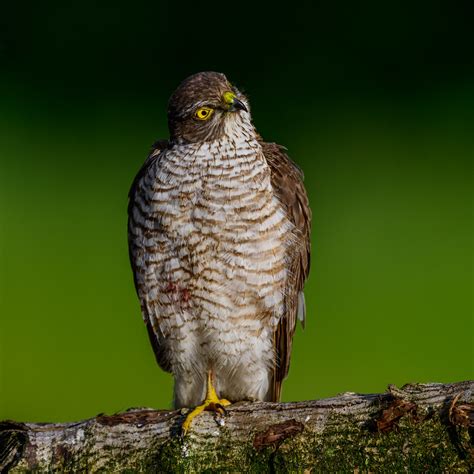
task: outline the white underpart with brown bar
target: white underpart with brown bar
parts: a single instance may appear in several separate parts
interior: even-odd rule
[[[268,400],[274,362],[273,335],[279,320],[284,314],[284,296],[289,264],[288,249],[294,238],[294,230],[272,188],[270,172],[247,111],[227,115],[224,136],[219,140],[195,144],[175,144],[165,151],[139,182],[133,213],[133,245],[144,250],[136,263],[139,291],[159,340],[166,347],[175,381],[175,403],[177,407],[198,405],[205,396],[205,378],[208,370],[212,370],[218,396],[233,400],[249,399]]]

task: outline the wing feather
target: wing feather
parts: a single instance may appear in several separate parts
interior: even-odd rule
[[[298,318],[304,323],[306,312],[303,291],[304,284],[309,274],[310,260],[311,211],[303,181],[303,173],[287,155],[284,148],[274,143],[266,143],[262,141],[261,144],[265,158],[271,169],[271,180],[273,188],[284,209],[287,213],[289,220],[296,226],[296,241],[288,248],[290,265],[288,282],[285,290],[285,315],[281,318],[274,335],[274,346],[276,358],[272,388],[272,401],[279,401],[282,383],[289,370],[293,336]]]
[[[156,316],[150,313],[146,299],[142,296],[147,292],[140,281],[139,276],[139,269],[137,265],[137,261],[143,261],[144,248],[142,244],[137,240],[133,230],[134,223],[133,218],[133,211],[137,196],[141,193],[141,188],[140,184],[142,179],[147,173],[149,169],[160,157],[161,152],[168,147],[168,141],[164,140],[160,140],[154,144],[147,158],[134,179],[129,192],[128,213],[128,234],[129,256],[134,278],[135,287],[140,301],[143,316],[151,344],[158,364],[166,371],[171,371],[171,367],[158,337],[157,332],[153,324],[153,320]]]

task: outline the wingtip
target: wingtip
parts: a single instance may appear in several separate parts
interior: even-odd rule
[[[298,319],[301,323],[303,329],[305,328],[306,316],[306,307],[304,293],[303,291],[300,291],[298,295],[298,304],[297,315]]]

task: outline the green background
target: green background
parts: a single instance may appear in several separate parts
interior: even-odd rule
[[[265,138],[288,146],[290,156],[303,167],[314,217],[312,270],[306,289],[308,312],[307,329],[297,329],[290,375],[284,387],[284,401],[332,396],[343,391],[380,392],[390,383],[455,381],[472,378],[473,256],[472,162],[474,154],[474,70],[472,56],[472,2],[293,2],[280,9],[276,4],[199,2],[187,5],[177,2],[46,2],[11,2],[2,6],[0,29],[0,419],[67,421],[122,410],[132,406],[170,407],[173,380],[156,365],[141,318],[128,261],[126,234],[127,191],[153,140],[166,137],[166,100],[184,77],[200,70],[220,70],[249,95],[257,128]]]

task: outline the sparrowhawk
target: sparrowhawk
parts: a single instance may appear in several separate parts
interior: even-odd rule
[[[174,376],[174,407],[194,407],[205,401],[197,410],[212,409],[240,400],[279,401],[282,382],[288,373],[293,337],[297,320],[305,321],[304,284],[309,272],[311,214],[301,171],[288,157],[283,147],[263,140],[252,124],[248,99],[219,72],[203,72],[188,77],[174,92],[168,105],[169,140],[156,142],[134,181],[129,194],[128,223],[129,251],[134,278],[143,316],[158,364]]]

